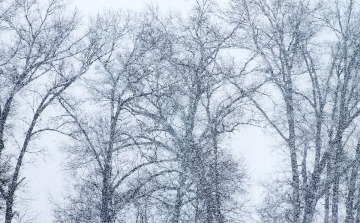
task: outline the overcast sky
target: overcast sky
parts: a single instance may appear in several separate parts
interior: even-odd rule
[[[38,159],[35,164],[29,164],[26,168],[25,176],[27,176],[28,184],[27,193],[31,195],[32,199],[30,205],[33,213],[38,213],[37,221],[41,223],[49,223],[53,221],[51,209],[52,208],[49,202],[50,195],[59,200],[61,192],[66,190],[64,180],[65,174],[61,167],[64,161],[61,154],[57,149],[57,145],[64,139],[60,139],[54,135],[48,135],[41,145],[46,149],[47,153],[42,159]],[[270,151],[275,148],[270,136],[265,136],[261,129],[257,129],[253,127],[247,127],[234,134],[229,145],[234,152],[235,156],[244,158],[251,178],[250,185],[253,186],[250,190],[250,196],[255,202],[259,201],[261,194],[258,187],[254,186],[263,180],[268,176],[276,163],[275,157],[275,153]],[[91,13],[94,14],[99,10],[110,8],[115,10],[118,9],[125,9],[138,10],[144,7],[144,4],[157,3],[162,11],[169,9],[180,10],[184,12],[191,7],[193,0],[160,0],[156,1],[140,0],[73,0],[74,3],[84,15]],[[47,0],[39,0],[43,3]]]

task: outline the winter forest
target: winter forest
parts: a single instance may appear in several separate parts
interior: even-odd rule
[[[76,8],[75,2],[63,0],[0,0],[0,221],[7,223],[42,223],[28,201],[32,199],[30,181],[45,182],[49,179],[33,179],[26,171],[56,150],[63,154],[63,170],[67,180],[61,196],[49,197],[54,223],[266,223],[360,223],[360,116],[360,7],[360,0],[188,0],[191,7],[187,11],[162,10],[155,4],[145,4],[138,10],[105,9],[91,16]],[[235,156],[231,141],[249,127],[260,129],[273,140],[272,148],[280,161],[272,176],[264,179],[257,187],[261,188],[261,202],[255,205],[252,201],[252,176],[247,167],[247,160]],[[255,140],[260,141],[264,138],[259,135]],[[242,149],[251,150],[251,145]]]

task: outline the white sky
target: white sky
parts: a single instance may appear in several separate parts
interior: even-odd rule
[[[57,149],[56,144],[62,140],[54,139],[54,135],[49,135],[44,141],[44,146],[49,154],[44,157],[44,160],[38,159],[35,164],[29,164],[24,172],[24,174],[29,182],[28,185],[28,195],[31,195],[32,200],[30,203],[31,208],[34,212],[39,214],[36,220],[40,223],[48,223],[52,222],[52,207],[49,202],[49,196],[58,197],[65,188],[63,180],[65,176],[61,168],[61,163],[64,162],[62,154]],[[266,179],[276,163],[275,156],[271,151],[273,144],[271,138],[267,136],[259,129],[252,127],[248,127],[242,129],[233,135],[232,140],[230,144],[236,156],[243,156],[250,174],[251,180],[250,185],[255,185],[260,181]],[[81,12],[85,15],[88,13],[94,14],[99,10],[108,8],[115,9],[132,9],[134,10],[143,8],[145,3],[157,2],[161,10],[173,9],[185,11],[191,7],[193,0],[160,0],[156,1],[142,0],[73,0]],[[261,196],[261,192],[258,187],[253,186],[250,190],[250,197],[254,202],[258,202]],[[46,0],[40,0],[40,2],[46,2]]]

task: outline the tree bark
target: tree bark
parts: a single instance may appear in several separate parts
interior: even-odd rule
[[[356,210],[355,201],[356,184],[358,175],[360,158],[360,140],[358,140],[358,143],[356,149],[356,153],[354,163],[351,171],[351,175],[349,180],[348,191],[348,195],[346,201],[346,216],[345,223],[354,223],[355,218],[354,214]]]
[[[171,222],[174,223],[180,223],[181,211],[183,203],[183,200],[184,192],[183,192],[185,184],[186,177],[185,177],[184,173],[180,173],[179,176],[179,184],[177,188],[175,206],[174,204],[174,209],[173,216]]]

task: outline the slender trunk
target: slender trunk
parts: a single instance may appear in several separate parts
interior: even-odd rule
[[[333,180],[332,197],[332,223],[338,223],[338,213],[339,209],[338,206],[339,204],[340,182],[341,166],[341,159],[343,150],[342,147],[342,139],[341,134],[337,134],[336,139],[336,150],[333,169],[334,168],[333,176],[334,182]]]
[[[102,191],[101,198],[101,211],[100,215],[101,223],[112,223],[110,203],[112,199],[111,196],[110,177],[110,170],[111,168],[107,163],[104,168],[103,179]]]
[[[2,153],[5,148],[4,138],[4,134],[5,126],[11,107],[14,97],[18,89],[18,85],[16,85],[12,91],[5,104],[2,111],[0,105],[0,175],[5,164],[2,163]],[[13,216],[13,209],[14,191],[12,189],[12,183],[11,186],[11,190],[9,190],[5,198],[5,195],[4,182],[0,182],[0,185],[2,193],[1,193],[5,200],[5,223],[11,223]],[[25,147],[23,145],[17,164],[14,174],[12,179],[5,179],[1,178],[6,174],[5,170],[3,176],[0,176],[0,181],[10,181],[14,182],[14,178],[17,184],[17,178],[18,174],[17,172],[21,169],[17,166],[22,164],[22,158],[25,152],[28,143],[26,138],[30,137],[29,130],[32,131],[35,122],[33,121],[29,129],[24,143]],[[6,168],[3,169],[6,170]]]
[[[288,122],[289,133],[288,144],[290,151],[290,155],[292,175],[292,184],[293,194],[292,198],[293,214],[293,223],[297,223],[300,222],[300,183],[298,166],[297,159],[297,153],[295,139],[295,117],[293,103],[293,99],[292,84],[289,76],[288,78],[287,91],[285,97]]]
[[[112,223],[111,208],[112,197],[111,188],[111,167],[109,159],[111,159],[111,155],[107,154],[106,161],[105,165],[104,166],[102,177],[103,177],[102,188],[101,200],[101,204],[100,219],[101,223]]]
[[[13,204],[14,200],[15,192],[17,189],[22,180],[18,181],[21,167],[23,163],[22,162],[26,152],[31,139],[32,133],[35,126],[36,122],[40,115],[40,113],[44,110],[39,108],[35,114],[31,123],[27,131],[27,132],[22,148],[18,157],[14,172],[11,178],[11,182],[8,187],[8,190],[6,200],[6,213],[5,222],[7,223],[11,223],[13,216],[12,209],[13,211]]]
[[[195,211],[194,222],[195,223],[196,223],[200,222],[200,218],[199,205],[199,201],[197,198],[194,202]],[[199,186],[200,188],[199,184],[196,189],[198,191],[200,190]]]
[[[313,222],[313,218],[315,213],[316,205],[318,199],[316,195],[316,194],[318,190],[318,185],[320,181],[320,176],[316,176],[319,174],[315,173],[314,173],[310,181],[310,185],[306,187],[305,198],[305,210],[304,216],[303,223],[309,223]]]
[[[4,132],[7,119],[9,115],[10,111],[15,95],[18,91],[20,88],[18,83],[13,89],[11,92],[11,93],[7,99],[3,109],[2,111],[0,106],[0,159],[1,157],[2,151],[3,151],[5,147],[4,140]]]
[[[356,183],[358,175],[359,166],[360,156],[360,141],[359,139],[356,150],[355,162],[353,167],[352,168],[351,174],[349,182],[348,194],[346,202],[346,216],[345,223],[354,223],[354,215],[355,207],[354,203],[355,199]]]
[[[332,215],[331,220],[332,223],[338,223],[338,215],[339,207],[338,209],[339,201],[339,194],[340,180],[342,156],[343,152],[342,143],[342,135],[345,127],[346,115],[345,116],[346,110],[346,90],[344,89],[347,86],[348,78],[344,77],[344,83],[341,87],[340,101],[339,106],[339,117],[337,121],[336,132],[335,138],[333,142],[334,142],[334,150],[331,151],[336,155],[332,154],[333,159],[332,163],[332,167],[333,171],[331,171],[331,176],[330,176],[333,181],[332,188],[332,204],[331,211]]]
[[[325,193],[325,201],[324,208],[325,210],[324,223],[330,223],[330,194],[331,184],[329,184],[326,186]],[[326,173],[326,178],[328,179],[332,177],[331,168],[332,170],[332,156],[330,156],[330,159],[328,163],[327,162]]]
[[[109,134],[109,140],[108,145],[105,150],[104,168],[102,176],[103,178],[102,193],[101,214],[100,212],[101,223],[114,223],[112,205],[113,199],[112,186],[111,182],[112,178],[112,158],[116,132],[116,125],[120,110],[120,103],[116,104],[119,105],[115,108],[116,101],[115,98],[115,86],[114,86],[111,97],[111,114]]]
[[[179,184],[177,189],[176,198],[174,209],[174,212],[171,223],[178,223],[180,222],[181,210],[183,203],[183,195],[184,195],[183,191],[185,184],[185,177],[184,173],[180,173],[179,176]]]
[[[303,223],[311,223],[313,218],[313,209],[315,201],[315,192],[316,186],[315,182],[313,178],[310,179],[310,185],[308,185],[307,178],[307,167],[306,163],[307,153],[307,147],[305,147],[304,150],[304,157],[302,163],[302,171],[303,185],[305,188],[306,189],[305,192],[304,197],[305,195],[305,206]]]
[[[220,184],[219,179],[218,160],[218,153],[217,140],[215,135],[214,138],[214,175],[215,193],[215,214],[216,222],[218,223],[222,223],[224,222],[224,218],[222,213],[221,210],[221,204],[220,197],[221,193],[219,187]]]
[[[324,223],[329,223],[330,215],[330,201],[329,188],[327,188],[325,192],[325,199],[324,210],[325,214],[324,219]]]
[[[206,222],[209,223],[214,223],[214,213],[215,209],[213,203],[213,197],[211,191],[212,193],[211,186],[209,185],[207,185],[207,188],[204,195],[206,196],[205,200],[206,204]],[[210,184],[212,183],[210,182],[209,182]]]
[[[335,173],[333,186],[332,193],[333,191],[332,204],[332,223],[338,223],[338,212],[339,194],[339,184],[340,178],[338,174],[338,171],[335,170]]]
[[[14,196],[12,194],[6,199],[6,203],[5,218],[5,223],[11,223],[14,215],[13,210],[13,202]]]
[[[311,223],[313,220],[317,203],[319,198],[318,199],[317,194],[319,190],[320,178],[321,174],[325,168],[326,162],[321,161],[321,146],[322,148],[321,138],[322,120],[321,115],[317,115],[316,135],[315,144],[316,151],[315,156],[315,163],[313,173],[311,176],[310,180],[310,184],[308,187],[306,184],[305,205],[305,210],[303,223]],[[305,173],[306,175],[306,171],[305,169]]]
[[[334,179],[333,188],[332,211],[332,223],[338,223],[339,201],[339,194],[341,167],[342,157],[343,153],[342,140],[342,134],[346,128],[345,124],[348,116],[348,100],[347,102],[348,96],[348,88],[351,78],[351,73],[349,69],[348,62],[348,51],[347,36],[344,36],[344,40],[342,48],[343,57],[343,61],[344,67],[342,68],[343,72],[343,79],[340,90],[339,116],[337,122],[337,131],[335,139],[336,147],[336,151],[334,163]],[[341,83],[341,79],[337,80]]]
[[[219,172],[218,165],[219,161],[218,146],[218,137],[219,135],[217,127],[215,123],[217,122],[212,119],[212,118],[210,110],[210,96],[208,93],[207,97],[208,101],[207,102],[206,108],[208,125],[212,138],[213,148],[212,152],[212,156],[210,156],[211,160],[209,162],[211,163],[210,168],[210,181],[213,188],[211,188],[211,194],[209,194],[209,198],[211,196],[212,205],[213,207],[212,214],[214,215],[214,219],[216,223],[223,223],[224,221],[224,216],[222,215],[221,208],[221,194],[219,184],[220,186],[219,177],[220,173]]]

